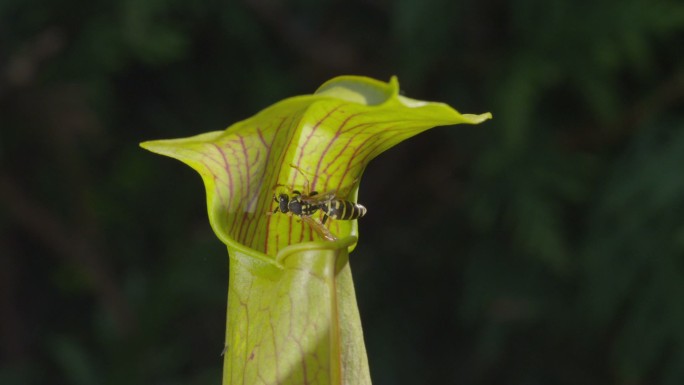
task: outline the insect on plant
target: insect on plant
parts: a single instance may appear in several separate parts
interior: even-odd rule
[[[303,171],[295,165],[290,165],[306,178],[305,190],[304,194],[297,190],[292,190],[290,194],[282,193],[278,194],[274,194],[274,201],[278,204],[275,209],[266,215],[271,215],[278,212],[299,217],[306,222],[322,237],[328,240],[333,241],[337,239],[325,225],[328,218],[339,220],[354,220],[362,217],[366,214],[367,210],[363,205],[343,199],[337,197],[336,191],[330,191],[320,194],[315,191],[307,192],[309,184],[308,179]],[[322,221],[312,216],[320,210],[324,213]]]

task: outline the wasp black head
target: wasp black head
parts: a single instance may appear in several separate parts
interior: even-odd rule
[[[289,197],[288,195],[283,193],[284,194],[280,194],[277,196],[274,195],[274,201],[279,204],[279,209],[282,213],[286,213],[289,211],[288,207],[289,201]]]

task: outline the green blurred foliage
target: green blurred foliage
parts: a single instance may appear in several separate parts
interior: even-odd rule
[[[145,139],[188,136],[225,127],[282,98],[312,91],[323,81],[345,72],[387,79],[396,73],[407,96],[444,101],[465,112],[493,111],[495,119],[479,127],[438,128],[397,147],[370,165],[359,195],[370,212],[361,222],[361,241],[352,259],[374,384],[684,384],[684,114],[684,4],[673,0],[547,1],[356,0],[352,1],[205,1],[3,0],[0,4],[0,384],[217,384],[220,380],[227,270],[225,250],[209,229],[200,179],[182,165],[144,153],[136,144]]]

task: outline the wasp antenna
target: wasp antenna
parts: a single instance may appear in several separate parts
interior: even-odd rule
[[[277,184],[273,186],[272,191],[274,191],[274,192],[279,188],[283,188],[289,192],[291,192],[293,191],[293,187],[286,184]],[[276,196],[275,194],[274,196]]]
[[[311,187],[310,182],[307,176],[307,174],[303,169],[296,165],[292,163],[290,163],[290,167],[291,167],[300,173],[304,178],[306,182],[305,189],[304,189],[308,194],[310,187]]]
[[[302,168],[298,166],[293,163],[290,163],[290,167],[291,167],[298,171],[304,175],[306,174]]]
[[[290,165],[291,169],[292,168],[299,172],[303,176],[307,179],[308,179],[307,174],[302,168],[292,163]]]

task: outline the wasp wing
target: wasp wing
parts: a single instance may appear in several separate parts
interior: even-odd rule
[[[337,198],[337,190],[332,190],[319,194],[303,196],[299,199],[303,202],[311,204],[317,204],[329,202]]]
[[[301,219],[308,224],[323,238],[329,241],[336,241],[337,237],[332,234],[329,229],[326,228],[318,219],[308,216],[302,216]]]

